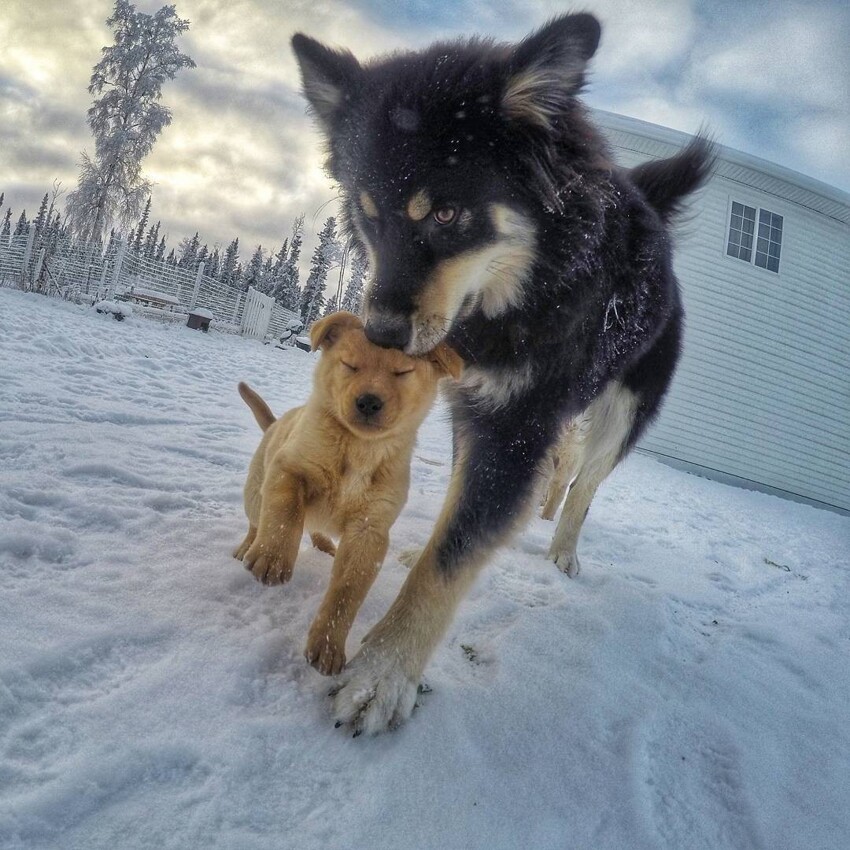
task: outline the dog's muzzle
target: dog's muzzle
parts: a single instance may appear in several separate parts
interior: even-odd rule
[[[363,394],[355,399],[355,406],[359,414],[366,418],[371,418],[376,416],[382,410],[384,403],[380,397],[374,394]]]
[[[373,309],[369,311],[364,333],[369,341],[382,347],[404,350],[410,343],[412,334],[411,322],[407,317],[389,313],[380,312]]]

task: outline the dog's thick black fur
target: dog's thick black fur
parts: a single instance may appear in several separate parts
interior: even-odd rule
[[[558,17],[516,46],[473,39],[360,64],[350,53],[332,50],[299,33],[293,40],[307,98],[328,140],[328,169],[341,187],[348,233],[370,255],[372,277],[366,302],[367,335],[375,342],[419,354],[446,337],[468,364],[464,378],[451,392],[456,458],[451,491],[433,536],[390,612],[369,636],[344,678],[336,702],[337,717],[361,730],[379,731],[409,715],[418,677],[463,592],[493,547],[502,543],[530,509],[537,477],[567,422],[585,416],[583,454],[597,452],[585,474],[576,460],[577,507],[559,526],[561,567],[573,574],[575,538],[598,482],[634,444],[658,410],[679,356],[683,316],[667,225],[685,196],[705,181],[712,157],[710,144],[699,137],[675,158],[625,171],[614,166],[606,145],[578,99],[587,63],[599,44],[600,26],[590,14]]]

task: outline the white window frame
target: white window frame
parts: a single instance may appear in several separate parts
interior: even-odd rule
[[[785,227],[788,217],[783,212],[763,206],[759,201],[748,199],[744,193],[728,196],[727,210],[724,229],[723,254],[730,262],[739,263],[743,262],[773,277],[782,275],[783,251],[787,248]],[[732,210],[735,203],[755,210],[755,218],[750,260],[728,254],[732,219]],[[777,216],[781,219],[778,264],[778,269],[774,270],[756,264],[756,256],[758,252],[758,244],[761,219],[763,213],[773,216]],[[768,238],[768,252],[772,239]]]

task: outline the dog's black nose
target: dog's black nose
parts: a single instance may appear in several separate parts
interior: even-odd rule
[[[369,317],[364,330],[367,338],[373,343],[385,348],[403,349],[409,343],[411,335],[411,328],[409,320],[405,317],[382,314]]]
[[[355,404],[356,408],[363,416],[370,417],[380,412],[384,404],[382,399],[376,395],[372,394],[363,394],[356,399]]]

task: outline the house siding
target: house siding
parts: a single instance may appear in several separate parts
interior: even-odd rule
[[[715,175],[695,197],[676,230],[675,268],[681,284],[687,317],[683,357],[660,417],[639,444],[639,448],[702,470],[705,474],[734,479],[850,512],[850,204],[842,202],[841,193],[800,176],[799,182],[734,162],[742,156],[721,148]],[[784,217],[779,274],[726,255],[731,201],[777,213]],[[619,116],[606,122],[605,113],[598,119],[607,133],[618,162],[628,167],[650,158],[669,156],[688,139],[683,135],[673,143],[670,130],[635,121],[635,133],[625,130],[629,120]]]

